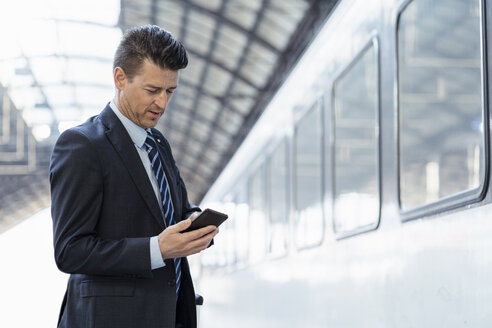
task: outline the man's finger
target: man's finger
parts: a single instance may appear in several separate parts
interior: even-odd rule
[[[190,226],[192,221],[190,216],[190,218],[181,221],[169,227],[168,229],[172,229],[177,231],[178,232],[184,231],[185,230]]]
[[[206,248],[210,243],[212,239],[212,238],[216,236],[218,232],[218,231],[217,227],[216,229],[204,235],[199,238],[190,241],[188,245],[192,251],[190,254],[194,254]]]
[[[198,239],[215,231],[219,229],[217,227],[213,225],[210,225],[205,227],[187,232],[184,233],[190,241]]]

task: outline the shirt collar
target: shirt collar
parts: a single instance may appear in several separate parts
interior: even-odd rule
[[[133,142],[140,148],[142,148],[144,144],[147,137],[147,130],[137,125],[132,121],[122,114],[113,101],[112,99],[109,104],[111,108],[120,120],[127,131]]]

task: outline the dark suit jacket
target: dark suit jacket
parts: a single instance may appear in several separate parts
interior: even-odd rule
[[[195,296],[187,259],[182,260],[182,279],[178,304],[176,304],[174,262],[166,259],[166,267],[151,271],[149,238],[157,235],[166,227],[153,189],[133,142],[121,122],[108,105],[98,116],[93,117],[81,125],[66,131],[60,136],[53,150],[50,167],[55,259],[60,270],[71,274],[60,314],[59,327],[147,328],[151,327],[174,328],[176,320],[185,327],[196,327]],[[159,148],[170,187],[176,222],[182,220],[198,209],[189,205],[186,189],[174,161],[168,141],[156,130],[152,130],[162,140]]]

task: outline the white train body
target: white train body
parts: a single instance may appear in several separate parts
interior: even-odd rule
[[[490,327],[492,323],[492,210],[490,190],[490,173],[488,83],[488,46],[491,36],[492,2],[483,0],[342,0],[273,99],[247,138],[200,205],[223,211],[230,215],[210,249],[193,258],[198,291],[206,300],[200,312],[200,328],[246,327]]]

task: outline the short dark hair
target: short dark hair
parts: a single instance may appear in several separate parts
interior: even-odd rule
[[[184,47],[172,34],[158,26],[154,25],[146,25],[146,26],[130,28],[125,33],[116,51],[113,63],[113,70],[117,67],[121,67],[125,72],[129,80],[132,80],[135,75],[137,75],[140,68],[146,58],[163,69],[177,70],[185,68],[188,63],[187,53]]]

